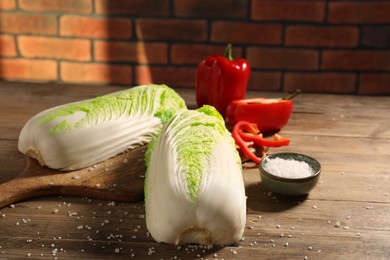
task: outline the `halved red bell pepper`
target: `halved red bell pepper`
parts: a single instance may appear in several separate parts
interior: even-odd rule
[[[228,44],[224,56],[216,55],[211,56],[202,61],[197,67],[196,84],[196,101],[199,108],[205,104],[214,106],[221,115],[225,117],[226,108],[233,100],[245,98],[249,76],[251,71],[249,63],[244,59],[239,59],[233,60],[231,53],[231,44]]]
[[[276,99],[258,98],[235,100],[230,103],[226,110],[226,120],[231,123],[234,124],[239,121],[248,121],[256,124],[258,128],[261,132],[271,132],[278,131],[287,124],[291,114],[293,106],[292,98],[300,93],[298,89],[295,93],[287,97]]]
[[[234,126],[233,130],[232,135],[236,143],[244,154],[255,163],[259,163],[265,155],[265,153],[260,157],[259,157],[251,151],[248,146],[252,143],[256,144],[262,147],[274,147],[289,146],[290,140],[275,133],[273,140],[263,138],[263,137],[256,124],[245,121],[238,121]]]

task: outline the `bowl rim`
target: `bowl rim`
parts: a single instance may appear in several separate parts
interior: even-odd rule
[[[317,160],[310,156],[304,154],[292,152],[283,152],[281,153],[277,153],[268,155],[262,159],[259,165],[260,173],[264,174],[270,178],[281,181],[285,182],[298,183],[311,180],[317,177],[321,172],[321,165]],[[298,157],[302,157],[306,158],[312,162],[308,163],[317,171],[315,173],[311,175],[306,177],[296,178],[290,178],[278,176],[270,173],[264,169],[264,165],[267,160],[271,158],[284,158],[280,156],[283,156]]]

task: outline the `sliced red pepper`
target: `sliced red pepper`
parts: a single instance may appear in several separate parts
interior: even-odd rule
[[[285,146],[289,145],[290,141],[290,140],[281,136],[277,134],[274,134],[273,140],[263,138],[262,135],[254,135],[250,133],[245,132],[238,128],[238,132],[242,139],[247,142],[251,142],[251,141],[259,145],[267,147],[278,147]]]
[[[281,136],[275,133],[273,140],[263,138],[262,135],[258,129],[256,124],[245,121],[239,121],[234,126],[232,135],[236,143],[247,157],[256,163],[259,163],[262,159],[249,150],[248,143],[254,142],[253,143],[263,147],[278,147],[285,146],[289,145],[290,141],[289,139]]]
[[[293,105],[292,98],[301,93],[299,89],[296,92],[289,96],[283,98],[277,99],[256,98],[248,99],[235,100],[230,103],[226,110],[226,120],[231,123],[234,124],[239,121],[248,121],[257,124],[258,128],[261,132],[273,132],[278,131],[287,124],[291,114]]]
[[[251,151],[250,151],[249,147],[250,143],[245,142],[238,133],[238,131],[233,131],[233,133],[232,134],[236,144],[238,145],[243,154],[251,160],[256,163],[258,163],[260,162],[262,158],[258,157],[256,154]]]

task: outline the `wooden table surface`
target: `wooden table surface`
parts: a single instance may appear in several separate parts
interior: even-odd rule
[[[262,185],[257,168],[248,167],[243,173],[246,185],[248,215],[244,238],[235,246],[224,246],[202,247],[194,245],[178,246],[155,243],[146,230],[143,202],[127,203],[71,197],[44,197],[27,200],[0,209],[0,259],[20,258],[39,259],[217,259],[390,259],[390,97],[344,96],[339,95],[303,94],[294,100],[293,113],[288,125],[280,133],[292,140],[287,148],[270,149],[269,153],[288,151],[303,153],[315,158],[322,164],[322,176],[318,185],[307,197],[290,198],[273,195]],[[61,104],[93,97],[122,89],[118,87],[15,83],[4,83],[0,84],[0,183],[8,181],[22,172],[25,166],[24,156],[17,150],[18,135],[25,122],[32,116],[40,111]],[[194,108],[194,93],[190,90],[177,90],[186,100],[189,107]],[[251,93],[247,96],[277,97],[283,93]]]

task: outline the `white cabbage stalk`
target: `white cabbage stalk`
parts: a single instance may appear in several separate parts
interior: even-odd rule
[[[145,206],[147,227],[152,237],[158,242],[177,244],[195,243],[204,245],[217,244],[234,244],[242,238],[246,221],[246,199],[240,158],[231,135],[224,125],[224,121],[220,114],[212,106],[205,106],[197,110],[184,110],[175,115],[163,128],[158,136],[149,145],[146,155],[146,161],[148,166],[145,183]]]
[[[40,163],[54,169],[67,170],[74,170],[89,166],[114,156],[120,153],[147,143],[161,130],[163,123],[167,121],[178,111],[186,108],[184,101],[175,91],[164,85],[142,85],[95,98],[59,106],[43,111],[31,118],[24,126],[19,137],[18,149],[23,153],[37,159]]]

